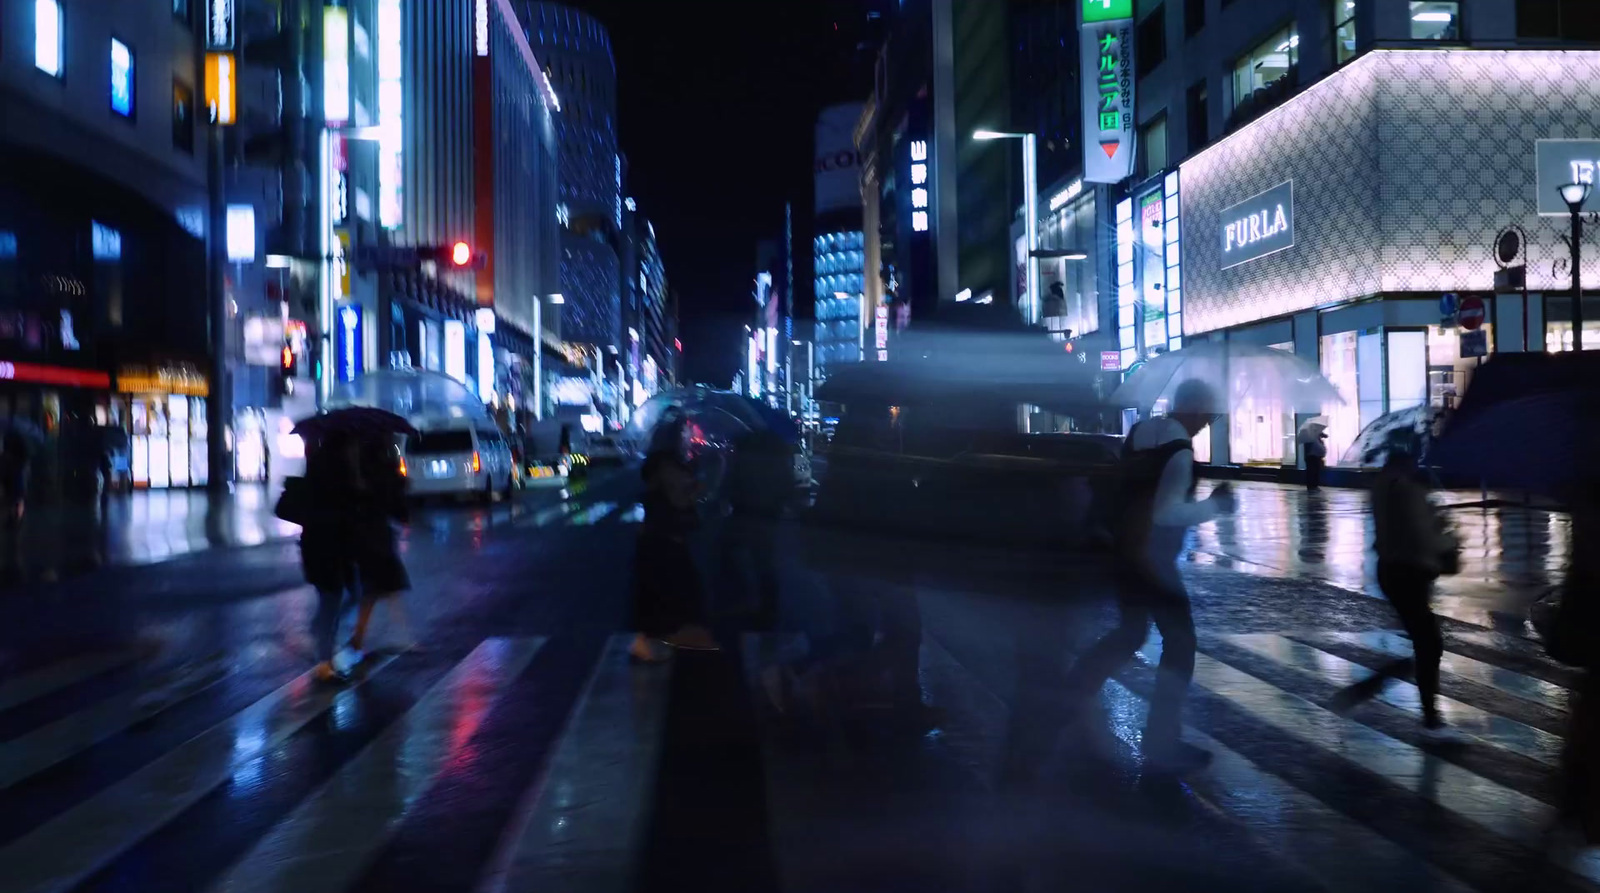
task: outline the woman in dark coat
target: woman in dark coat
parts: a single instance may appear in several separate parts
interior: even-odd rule
[[[694,650],[716,650],[718,646],[704,625],[704,597],[701,579],[688,545],[688,535],[696,527],[695,501],[696,483],[689,467],[673,453],[657,450],[645,458],[642,473],[647,488],[643,502],[645,516],[637,542],[634,567],[634,628],[638,631],[629,651],[634,660],[653,662],[664,660],[671,654],[661,645]]]
[[[349,643],[353,660],[359,663],[365,644],[366,635],[375,607],[381,602],[387,605],[396,626],[402,630],[401,640],[409,640],[411,631],[401,594],[410,588],[409,576],[399,555],[395,532],[391,521],[404,522],[408,520],[405,481],[399,472],[399,457],[391,443],[376,443],[365,446],[362,451],[362,478],[368,488],[367,509],[358,520],[354,548],[361,590],[361,599],[355,627]]]

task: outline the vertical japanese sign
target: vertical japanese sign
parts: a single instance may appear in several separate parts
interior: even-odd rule
[[[1133,0],[1082,0],[1083,15],[1080,37],[1085,182],[1118,183],[1130,176],[1134,169],[1134,91]]]
[[[910,177],[912,187],[910,194],[912,211],[911,215],[913,232],[923,233],[929,230],[929,211],[930,205],[929,182],[928,146],[926,140],[913,140],[909,143]]]

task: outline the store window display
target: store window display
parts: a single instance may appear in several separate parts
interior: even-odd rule
[[[1274,399],[1260,399],[1246,394],[1234,408],[1229,423],[1229,440],[1230,454],[1234,464],[1279,466],[1296,464],[1297,459],[1294,437],[1296,431],[1293,412],[1281,401]],[[1292,353],[1293,345],[1289,343],[1269,345],[1271,349]]]

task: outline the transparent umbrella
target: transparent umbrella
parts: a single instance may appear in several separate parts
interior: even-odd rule
[[[1391,450],[1402,450],[1422,459],[1432,441],[1432,428],[1437,413],[1428,406],[1417,406],[1388,413],[1378,418],[1364,428],[1342,457],[1341,464],[1345,466],[1375,468],[1385,465]]]
[[[327,408],[357,406],[381,409],[409,420],[431,417],[447,417],[490,420],[491,415],[480,399],[460,381],[440,373],[424,370],[382,370],[366,374],[352,382],[339,385],[330,396]]]
[[[1149,411],[1163,401],[1170,401],[1178,387],[1187,380],[1205,381],[1222,404],[1206,410],[1222,414],[1249,401],[1276,403],[1291,412],[1321,412],[1328,404],[1341,404],[1344,400],[1314,365],[1288,352],[1265,347],[1227,342],[1202,342],[1154,357],[1133,372],[1111,396],[1112,405]]]

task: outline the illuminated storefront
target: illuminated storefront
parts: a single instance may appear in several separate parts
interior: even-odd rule
[[[1600,133],[1584,110],[1599,92],[1600,52],[1385,49],[1370,52],[1181,163],[1182,288],[1167,295],[1168,338],[1233,342],[1288,351],[1320,368],[1344,399],[1325,407],[1330,461],[1338,465],[1363,428],[1390,412],[1454,406],[1482,360],[1497,351],[1561,350],[1572,344],[1565,214],[1551,211],[1557,179],[1570,179],[1571,165],[1549,163],[1552,152],[1600,154]],[[1310,416],[1276,404],[1244,405],[1212,433],[1211,454],[1217,463],[1295,465],[1301,461],[1294,433]],[[1131,269],[1119,277],[1122,326],[1150,339],[1148,265],[1138,263],[1147,235],[1137,192],[1119,218],[1119,261]],[[1513,226],[1523,234],[1528,293],[1495,293],[1497,236]],[[1587,102],[1526,103],[1553,82],[1575,85]],[[1585,281],[1600,281],[1600,263],[1586,257]],[[1484,311],[1462,321],[1454,312],[1462,303]],[[1545,141],[1540,137],[1576,135],[1596,139]],[[1147,313],[1127,312],[1142,301]]]
[[[209,382],[201,372],[190,366],[163,366],[154,368],[127,367],[119,371],[116,377],[117,400],[120,415],[126,419],[130,436],[130,455],[133,483],[136,488],[162,489],[205,486],[208,478],[206,399],[209,395]]]

